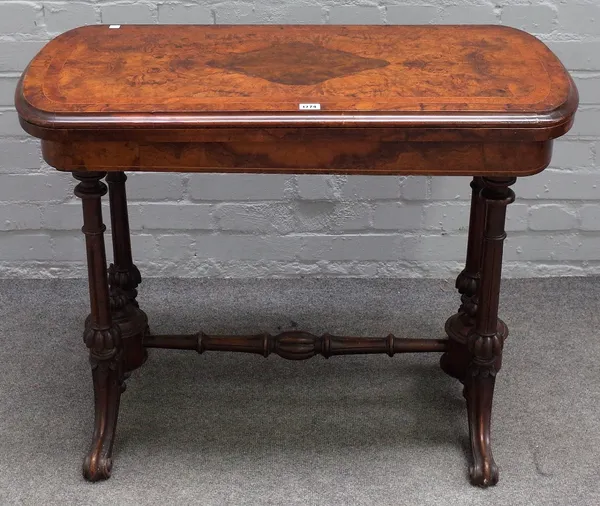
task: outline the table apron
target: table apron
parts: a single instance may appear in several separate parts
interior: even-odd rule
[[[329,139],[305,141],[288,139],[268,142],[186,142],[86,141],[69,142],[42,140],[43,157],[51,166],[64,171],[126,171],[206,172],[364,174],[369,175],[456,175],[521,176],[536,174],[549,165],[552,149],[552,141],[510,142],[392,142],[368,139],[349,142],[333,142]]]

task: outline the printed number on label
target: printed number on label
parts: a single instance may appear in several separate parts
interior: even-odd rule
[[[319,110],[321,109],[321,105],[319,104],[299,104],[299,110]]]

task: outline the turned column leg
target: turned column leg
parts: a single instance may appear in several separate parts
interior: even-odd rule
[[[112,322],[106,263],[104,236],[105,226],[102,221],[101,198],[107,191],[106,185],[99,180],[106,174],[99,172],[74,173],[74,177],[80,181],[75,190],[75,195],[82,199],[83,215],[84,224],[82,230],[85,235],[87,258],[91,314],[86,323],[84,334],[84,342],[89,349],[93,380],[95,405],[95,419],[92,443],[83,465],[83,473],[86,479],[93,481],[110,478],[112,466],[112,449],[118,413],[122,382],[122,341],[119,326]]]
[[[509,187],[516,179],[483,178],[484,188],[481,193],[486,208],[482,258],[475,324],[467,338],[467,343],[470,359],[464,383],[469,422],[469,428],[473,462],[470,471],[471,482],[475,485],[486,486],[497,484],[499,474],[492,455],[490,440],[492,402],[496,375],[501,366],[503,344],[508,332],[505,325],[499,325],[498,314],[503,248],[505,236],[505,221],[507,205],[514,201],[514,193]]]
[[[124,357],[124,369],[128,372],[140,367],[145,361],[147,357],[147,352],[143,344],[144,337],[148,330],[148,323],[146,314],[140,309],[137,300],[137,288],[141,281],[141,274],[133,262],[131,244],[125,183],[128,177],[122,172],[111,172],[105,177],[109,187],[109,194],[114,261],[109,267],[109,282],[113,320],[120,328],[123,341]]]
[[[485,213],[484,201],[480,195],[484,185],[482,177],[474,177],[470,185],[472,190],[466,261],[465,267],[456,280],[455,285],[461,296],[461,305],[457,313],[448,319],[446,323],[446,332],[450,340],[450,346],[448,351],[441,356],[440,363],[442,369],[451,376],[463,381],[469,361],[469,355],[466,344],[468,334],[474,325],[477,306],[477,290],[479,285],[482,254]]]

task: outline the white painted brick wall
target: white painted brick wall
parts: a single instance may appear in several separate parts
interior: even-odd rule
[[[13,104],[14,88],[20,73],[44,43],[57,34],[83,24],[108,23],[369,23],[373,24],[498,23],[519,27],[535,34],[555,50],[572,73],[581,93],[581,105],[576,125],[566,138],[557,141],[551,168],[536,176],[521,179],[515,186],[518,201],[509,208],[505,271],[506,276],[538,276],[600,273],[600,90],[600,0],[84,0],[1,0],[0,5],[0,276],[84,276],[80,202],[72,196],[73,180],[68,174],[60,174],[42,162],[38,144],[19,128]],[[470,193],[469,178],[288,176],[131,174],[128,187],[134,252],[138,263],[148,275],[261,277],[269,276],[454,276],[463,265]]]

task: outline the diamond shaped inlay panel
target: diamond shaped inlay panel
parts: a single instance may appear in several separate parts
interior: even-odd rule
[[[343,77],[364,71],[388,66],[389,62],[384,60],[362,57],[345,51],[330,49],[321,46],[300,42],[279,43],[265,48],[244,53],[231,54],[208,61],[207,65],[213,67],[241,73],[276,83],[288,85],[314,85],[333,78]]]

